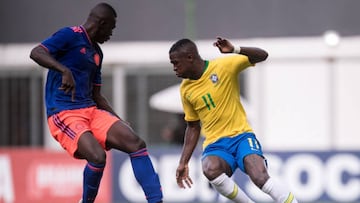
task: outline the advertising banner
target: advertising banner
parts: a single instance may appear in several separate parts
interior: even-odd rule
[[[0,149],[0,203],[78,203],[82,193],[82,175],[85,161],[75,160],[64,152],[47,151],[42,149]],[[360,203],[360,151],[315,151],[277,152],[273,151],[265,154],[270,175],[285,182],[300,202],[318,202]],[[201,166],[201,152],[196,150],[189,164],[191,177],[194,183],[191,189],[179,189],[176,183],[175,174],[180,156],[181,147],[158,147],[149,149],[154,166],[159,174],[164,194],[164,202],[173,203],[209,203],[228,202],[224,198],[219,196],[212,188],[202,173]],[[125,153],[115,151],[109,154],[107,163],[96,203],[116,203],[145,202],[145,196],[133,174],[129,156]],[[233,177],[242,189],[256,202],[272,202],[268,196],[264,194],[242,173],[238,169]]]
[[[269,152],[265,154],[268,164],[269,172],[272,177],[282,180],[291,190],[295,195],[299,202],[342,202],[340,203],[360,202],[360,151],[303,151],[299,152]],[[191,189],[182,189],[178,188],[175,178],[176,170],[180,156],[181,148],[158,148],[150,149],[151,158],[155,167],[159,174],[164,194],[165,202],[193,203],[206,202],[212,203],[219,202],[226,202],[226,200],[218,195],[211,187],[203,175],[201,169],[201,152],[197,150],[194,154],[189,165],[190,169],[190,175],[194,183]],[[144,202],[144,196],[140,187],[137,183],[132,172],[130,160],[126,154],[122,153],[113,153],[113,180],[112,185],[113,193],[113,202]],[[266,195],[251,182],[246,175],[237,170],[233,177],[242,189],[256,202],[272,202],[270,198]]]
[[[13,148],[9,149],[0,149],[0,203],[76,203],[81,199],[82,193],[83,171],[86,161],[76,160],[71,157],[65,152],[60,152],[48,151],[41,149],[34,149]],[[111,202],[111,193],[109,180],[110,170],[106,169],[110,167],[110,163],[105,169],[100,191],[97,199],[99,203],[107,203]]]

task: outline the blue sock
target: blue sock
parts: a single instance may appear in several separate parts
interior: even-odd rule
[[[163,197],[163,196],[159,179],[158,175],[155,171],[153,167],[152,163],[149,157],[148,152],[146,148],[144,148],[136,152],[128,154],[130,155],[130,157],[132,166],[135,177],[142,188],[145,194],[146,198],[149,203],[154,203],[161,202]]]
[[[105,164],[96,164],[88,162],[85,167],[83,175],[84,175],[83,182],[83,203],[92,203],[94,202],[97,195],[100,183],[102,177]]]

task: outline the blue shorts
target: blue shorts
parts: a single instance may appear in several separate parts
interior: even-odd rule
[[[245,170],[243,160],[247,155],[252,154],[257,154],[263,157],[263,154],[261,146],[254,133],[243,133],[233,137],[228,137],[222,138],[211,144],[207,146],[204,150],[202,154],[202,159],[208,156],[217,156],[223,159],[228,163],[232,170],[234,173],[237,167],[238,168],[245,173]]]

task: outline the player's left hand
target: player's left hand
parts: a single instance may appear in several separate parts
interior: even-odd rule
[[[217,47],[218,47],[219,51],[222,53],[233,53],[234,49],[234,46],[226,39],[221,37],[217,37],[217,41],[216,41],[212,44]]]

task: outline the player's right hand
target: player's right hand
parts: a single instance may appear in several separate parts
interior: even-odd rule
[[[176,172],[176,177],[177,183],[180,188],[186,188],[185,185],[185,183],[188,188],[191,188],[191,186],[193,183],[193,182],[189,175],[189,169],[187,165],[179,165]]]

